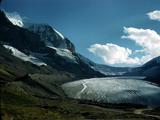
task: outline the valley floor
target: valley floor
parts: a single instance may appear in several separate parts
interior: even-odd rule
[[[50,99],[44,98],[40,98],[23,94],[21,93],[17,93],[14,91],[7,90],[2,88],[1,91],[1,114],[2,120],[36,120],[34,119],[41,120],[76,120],[93,119],[114,120],[144,120],[156,120],[160,119],[160,114],[159,109],[153,110],[141,108],[136,108],[134,105],[133,107],[129,106],[128,109],[126,106],[122,108],[121,108],[117,106],[112,107],[106,106],[101,106],[94,104],[84,102],[75,100],[71,100],[64,98]]]

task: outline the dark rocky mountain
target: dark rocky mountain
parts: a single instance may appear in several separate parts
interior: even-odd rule
[[[160,56],[158,57],[157,57],[151,60],[140,67],[135,68],[131,69],[131,71],[124,74],[124,75],[133,76],[144,76],[148,77],[145,79],[148,80],[152,82],[154,82],[160,84]]]

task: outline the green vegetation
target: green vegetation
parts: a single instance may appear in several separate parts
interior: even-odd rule
[[[117,119],[130,119],[147,120],[145,119],[152,120],[156,120],[156,118],[143,115],[134,114],[133,112],[133,108],[129,110],[124,110],[113,108],[115,109],[95,106],[96,105],[83,104],[75,100],[69,100],[64,97],[59,96],[58,98],[53,98],[37,97],[33,96],[22,88],[14,85],[16,85],[15,82],[7,84],[1,88],[1,108],[2,120],[12,120],[10,119],[17,120],[36,120],[34,119],[41,120],[67,120],[65,119],[72,120],[95,119],[104,119],[108,120],[108,119],[112,120]]]

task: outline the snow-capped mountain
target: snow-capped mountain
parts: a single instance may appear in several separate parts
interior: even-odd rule
[[[83,72],[84,70],[88,68],[88,73],[89,71],[93,71],[106,75],[121,75],[126,72],[128,72],[128,68],[116,68],[105,65],[100,65],[93,62],[92,61],[76,52],[74,44],[67,38],[59,32],[54,28],[46,24],[25,23],[21,21],[21,23],[24,25],[19,27],[18,26],[12,29],[12,33],[9,33],[11,38],[8,38],[9,42],[8,40],[4,45],[7,45],[14,48],[18,50],[29,57],[26,59],[34,64],[36,63],[30,60],[30,56],[34,57],[47,65],[52,65],[50,66],[56,65],[63,66],[64,69],[67,65],[74,64],[79,65],[82,69]],[[7,16],[11,23],[15,25],[15,19],[16,17],[14,17],[14,22],[11,18],[11,16]],[[14,38],[17,37],[13,35],[18,34],[18,38]],[[82,66],[83,65],[87,68],[82,68]],[[20,20],[19,18],[18,21]],[[64,61],[66,62],[61,62]]]
[[[22,18],[19,16],[21,15],[19,15],[15,12],[11,14],[6,12],[6,15],[9,20],[15,25],[20,26],[18,27],[23,27],[24,25],[22,21]]]
[[[24,28],[26,28],[30,31],[39,35],[40,35],[40,37],[41,41],[45,42],[46,46],[50,47],[54,47],[63,49],[67,49],[71,51],[71,52],[75,52],[75,48],[72,42],[65,37],[59,32],[57,30],[46,24],[39,24],[25,23]]]
[[[29,24],[26,28],[25,24],[24,27],[20,27],[16,25],[15,25],[8,19],[7,18],[3,12],[1,10],[0,15],[1,20],[0,27],[0,44],[4,46],[5,48],[10,50],[12,54],[13,55],[25,61],[28,61],[34,64],[39,66],[42,65],[46,65],[55,68],[55,69],[72,73],[79,78],[83,77],[87,77],[104,76],[104,75],[97,71],[93,69],[87,64],[82,60],[80,59],[75,50],[73,43],[56,30],[50,26],[49,25],[41,24]]]
[[[41,63],[43,63],[42,65],[46,65],[54,67],[63,70],[76,73],[77,74],[82,74],[84,75],[91,74],[92,78],[98,75],[105,75],[109,76],[114,75],[135,75],[146,76],[150,75],[151,77],[157,75],[159,70],[159,58],[152,60],[141,67],[137,68],[127,68],[109,67],[111,66],[97,64],[93,62],[92,61],[76,52],[74,44],[67,38],[55,29],[50,26],[46,24],[42,24],[24,23],[22,21],[23,25],[23,26],[16,26],[15,27],[14,22],[9,15],[8,20],[3,12],[1,12],[1,28],[3,29],[0,29],[1,35],[1,44],[7,46],[6,48],[11,50],[13,55],[22,59],[22,60],[31,62],[34,64],[41,65]],[[18,53],[14,54],[16,50]],[[157,72],[152,72],[155,71]]]

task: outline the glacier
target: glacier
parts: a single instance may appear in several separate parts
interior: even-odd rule
[[[106,78],[94,78],[81,80],[73,82],[66,83],[62,85],[62,87],[65,93],[69,98],[86,100],[90,100],[98,102],[109,103],[114,103],[118,104],[121,103],[138,104],[150,106],[160,106],[160,87],[157,85],[156,84],[141,80],[143,79],[143,77],[139,78],[140,77],[108,77]]]
[[[28,61],[38,66],[42,66],[42,65],[46,66],[48,65],[37,58],[31,55],[29,55],[29,56],[15,48],[9,45],[3,45],[6,49],[11,50],[13,56],[17,57],[18,58],[19,58],[24,61]],[[31,54],[35,54],[37,53],[33,53]],[[40,55],[39,53],[38,55]]]

